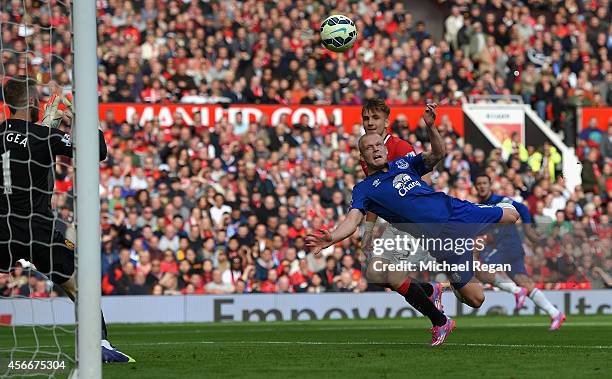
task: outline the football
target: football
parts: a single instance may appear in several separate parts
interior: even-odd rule
[[[320,32],[322,45],[327,49],[334,52],[343,52],[351,48],[355,42],[357,37],[357,31],[354,22],[349,18],[343,15],[332,15],[323,21]]]

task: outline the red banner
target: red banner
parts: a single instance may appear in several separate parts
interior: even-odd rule
[[[590,121],[593,118],[597,120],[597,127],[603,131],[607,131],[609,122],[612,122],[612,107],[602,108],[586,107],[582,107],[582,123],[581,128],[583,129],[587,128]]]
[[[329,125],[333,115],[335,125],[344,125],[345,130],[350,133],[354,125],[361,125],[361,106],[321,106],[299,105],[286,106],[274,105],[234,105],[227,107],[219,105],[167,104],[162,105],[157,104],[109,103],[99,105],[99,118],[104,121],[107,112],[112,111],[117,122],[122,122],[137,117],[139,123],[158,118],[162,126],[171,126],[175,115],[180,115],[188,125],[193,124],[194,113],[200,113],[203,125],[209,125],[215,120],[226,118],[231,122],[235,119],[237,113],[241,112],[244,117],[249,117],[250,121],[257,121],[264,115],[267,119],[269,125],[276,125],[283,115],[287,115],[289,124],[294,124],[299,122],[302,115],[308,116],[309,125]],[[443,118],[448,117],[455,132],[461,136],[464,136],[463,113],[460,107],[439,107],[436,124],[440,123]],[[391,124],[400,115],[405,116],[411,129],[415,129],[424,107],[392,106],[390,120]],[[0,101],[0,123],[8,116],[8,109],[2,112],[2,105]]]
[[[171,126],[175,115],[183,118],[187,124],[193,124],[194,113],[200,113],[203,125],[209,125],[213,122],[225,118],[231,122],[235,119],[237,113],[241,112],[244,117],[248,117],[250,121],[257,121],[264,115],[267,119],[269,125],[276,125],[283,115],[287,116],[289,125],[298,123],[303,115],[308,116],[309,125],[329,125],[332,116],[336,125],[344,125],[346,131],[350,132],[355,124],[361,124],[361,106],[321,106],[299,105],[286,106],[278,105],[234,105],[227,107],[219,105],[167,104],[139,104],[111,103],[109,104],[101,104],[99,108],[100,119],[104,121],[107,112],[112,111],[116,121],[121,122],[136,117],[140,123],[157,118],[162,126]],[[438,111],[437,124],[445,117],[448,117],[456,133],[463,136],[464,132],[463,123],[463,114],[460,107],[439,107]],[[414,129],[425,107],[393,106],[391,110],[390,120],[391,124],[400,114],[405,116],[411,129]]]

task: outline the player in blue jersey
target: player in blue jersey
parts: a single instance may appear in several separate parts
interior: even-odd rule
[[[535,285],[534,281],[528,276],[524,263],[525,253],[517,227],[513,225],[495,227],[490,234],[490,241],[479,254],[481,260],[487,264],[506,264],[510,265],[511,270],[505,273],[493,273],[482,271],[477,271],[477,278],[484,283],[489,283],[502,290],[514,294],[516,302],[516,310],[521,309],[527,296],[532,299],[535,304],[547,312],[551,318],[550,330],[558,330],[566,319],[565,314],[556,308]],[[525,236],[534,243],[539,243],[541,238],[532,226],[532,220],[528,208],[523,204],[506,197],[498,195],[492,193],[490,177],[484,174],[478,176],[475,183],[480,203],[490,205],[496,205],[502,203],[512,204],[518,211],[523,224]]]
[[[382,136],[387,151],[389,160],[394,160],[401,157],[414,154],[414,149],[408,142],[388,133],[390,109],[382,98],[372,98],[364,102],[362,109],[362,123],[366,133],[374,133]],[[366,257],[366,262],[370,263],[373,258],[371,243],[375,240],[393,239],[397,237],[401,238],[412,239],[410,235],[395,228],[383,220],[378,220],[378,216],[370,212],[366,216],[366,220],[364,224],[361,247]],[[414,249],[385,249],[379,254],[375,258],[391,263],[417,263],[423,261],[433,260],[425,250],[421,248]],[[441,312],[443,311],[442,296],[445,286],[438,282],[421,283],[413,277],[412,285],[419,285]],[[427,130],[428,125],[433,126],[436,116],[436,104],[429,104],[418,122],[418,124]],[[366,163],[360,158],[360,164],[367,177],[368,168]],[[430,128],[432,135],[430,139],[441,138],[434,128]],[[430,184],[431,180],[428,174],[424,180]],[[378,280],[370,280],[371,283],[380,284]]]
[[[372,236],[379,234],[366,232],[362,241],[362,245],[367,258],[365,275],[369,283],[375,283],[394,290],[418,311],[429,318],[432,323],[432,346],[441,345],[454,327],[454,321],[447,318],[442,312],[441,304],[439,300],[441,292],[435,290],[428,293],[426,287],[427,283],[422,283],[411,277],[408,270],[396,271],[390,271],[381,265],[396,265],[406,261],[400,258],[405,256],[402,249],[392,247],[378,252],[367,247],[373,240]],[[391,149],[386,138],[382,137],[382,130],[388,122],[388,109],[383,101],[370,101],[364,107],[364,113],[369,115],[374,111],[378,117],[364,117],[364,126],[367,122],[373,133],[381,137],[385,146],[385,151],[392,154],[397,153],[397,149]],[[433,125],[435,120],[435,104],[429,104],[420,121],[426,126],[435,147],[432,151],[436,154],[436,160],[444,156],[444,147],[442,139]],[[377,236],[374,240],[382,240],[392,239],[396,236],[408,236],[403,232],[388,226],[384,232]],[[412,262],[421,260],[421,253],[410,257]],[[362,160],[362,166],[367,176],[369,167],[366,162]],[[378,127],[372,128],[373,120],[380,121]],[[367,215],[377,217],[375,214],[370,213]],[[395,230],[390,233],[388,229]],[[397,155],[404,157],[406,154]]]
[[[308,234],[307,243],[313,254],[318,255],[322,249],[330,246],[352,235],[363,220],[368,211],[373,212],[399,229],[428,238],[442,237],[454,240],[461,238],[474,237],[488,226],[496,222],[513,223],[518,219],[518,212],[510,205],[505,204],[498,207],[480,206],[450,197],[443,193],[435,191],[420,178],[432,170],[436,163],[442,158],[444,150],[441,139],[432,138],[432,150],[415,156],[406,156],[388,163],[386,147],[382,138],[379,134],[366,134],[359,139],[360,152],[368,167],[368,177],[353,188],[351,209],[346,218],[333,232],[322,230],[320,234]],[[456,267],[446,272],[461,301],[473,307],[479,308],[485,299],[481,284],[473,277],[472,256],[471,251],[463,254],[458,254],[452,249],[439,247],[428,251],[439,262]],[[386,272],[388,284],[399,293],[406,288],[410,289],[410,279],[407,272]],[[434,345],[438,334],[443,333],[442,342],[454,326],[454,321],[445,316],[446,323],[441,326],[434,323],[432,345]],[[368,278],[376,268],[369,264],[366,274]],[[439,135],[432,125],[428,125],[428,131]],[[428,106],[429,112],[434,110]]]

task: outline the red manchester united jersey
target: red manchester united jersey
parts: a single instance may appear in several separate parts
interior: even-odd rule
[[[391,161],[414,152],[413,147],[407,142],[395,136],[389,134],[384,138],[384,143],[387,149],[388,153],[388,161]],[[360,160],[361,167],[366,175],[368,174],[367,170],[367,166],[364,160]]]

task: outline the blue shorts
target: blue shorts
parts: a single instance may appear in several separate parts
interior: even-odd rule
[[[470,202],[454,198],[452,200],[452,210],[448,223],[480,224],[484,225],[495,224],[501,220],[503,213],[503,209],[499,207],[490,205],[475,204]]]
[[[449,270],[445,271],[447,277],[450,283],[455,289],[459,289],[465,286],[471,279],[474,275],[473,266],[473,255],[471,251],[460,255],[455,254],[446,256],[445,258],[435,258],[440,263],[445,262],[449,264],[453,264],[460,265],[458,270]]]
[[[499,222],[503,214],[503,209],[495,206],[474,204],[470,202],[453,198],[451,216],[440,232],[440,237],[444,238],[461,239],[472,239],[484,233],[486,229]],[[462,265],[465,269],[454,271],[448,271],[447,274],[449,280],[455,289],[459,289],[466,285],[474,275],[473,266],[473,258],[472,249],[466,249],[462,254],[458,254],[457,251],[445,251],[431,252],[438,262]]]
[[[510,270],[505,273],[511,278],[518,274],[527,274],[524,261],[525,253],[522,246],[514,244],[512,245],[494,249],[489,249],[485,248],[479,255],[482,262],[488,264],[510,264]]]

